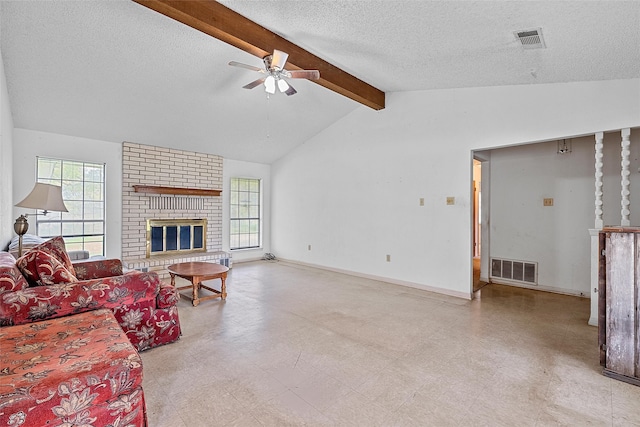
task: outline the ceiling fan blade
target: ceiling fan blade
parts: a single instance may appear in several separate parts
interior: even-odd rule
[[[249,65],[241,63],[235,61],[231,61],[228,65],[246,69],[259,72],[261,73],[265,73],[264,69]]]
[[[288,96],[290,96],[296,94],[297,92],[289,83],[289,87],[284,93]]]
[[[303,78],[311,80],[316,80],[320,78],[320,72],[317,70],[291,70],[293,71],[288,71],[288,76],[286,77],[295,78]]]
[[[274,67],[278,68],[282,70],[284,67],[287,61],[289,55],[286,53],[279,50],[275,49],[272,58],[271,62],[271,66]]]
[[[262,79],[258,79],[252,82],[246,85],[242,87],[246,89],[251,89],[256,87],[264,83],[265,79],[266,78],[260,78]]]

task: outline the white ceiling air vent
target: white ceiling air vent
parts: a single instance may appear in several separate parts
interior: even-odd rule
[[[546,48],[542,33],[542,28],[535,28],[521,31],[515,31],[514,34],[516,38],[520,41],[524,49],[533,49]]]

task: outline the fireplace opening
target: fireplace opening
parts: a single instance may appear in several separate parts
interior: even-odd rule
[[[163,255],[181,253],[206,252],[207,219],[149,219],[147,222],[146,244],[147,252],[147,257],[158,255]]]

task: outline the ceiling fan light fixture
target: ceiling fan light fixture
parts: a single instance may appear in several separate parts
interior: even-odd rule
[[[284,78],[304,79],[311,80],[318,80],[320,76],[319,70],[300,70],[288,71],[284,69],[289,54],[275,49],[273,55],[269,55],[263,58],[265,68],[263,69],[250,65],[239,63],[235,61],[230,61],[228,65],[255,71],[266,76],[256,80],[243,86],[246,89],[252,89],[261,85],[264,85],[265,92],[269,94],[275,94],[276,90],[276,85],[280,92],[290,96],[298,93]]]
[[[276,84],[275,79],[274,77],[270,75],[264,80],[265,91],[270,94],[275,94],[275,90]]]
[[[282,94],[283,93],[286,92],[289,88],[290,87],[288,83],[284,80],[283,79],[279,79],[277,83],[278,87],[278,88]]]

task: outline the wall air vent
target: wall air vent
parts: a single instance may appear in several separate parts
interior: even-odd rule
[[[516,31],[514,33],[515,37],[520,41],[523,48],[526,49],[535,49],[546,48],[541,28],[528,29],[530,30]]]
[[[531,262],[505,259],[491,258],[491,271],[490,278],[499,281],[504,280],[508,282],[516,282],[531,285],[537,285],[537,262]]]

